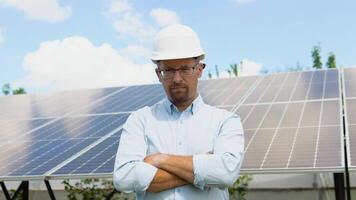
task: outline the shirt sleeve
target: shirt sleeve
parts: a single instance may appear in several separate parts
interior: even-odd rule
[[[214,143],[213,154],[199,154],[193,156],[194,178],[194,185],[203,190],[205,186],[214,187],[225,187],[233,185],[238,178],[243,158],[244,148],[244,140],[242,124],[239,116],[234,114],[224,121],[221,126],[220,131]]]
[[[156,173],[157,168],[151,165],[144,162],[143,161],[146,156],[147,148],[147,144],[145,140],[144,131],[143,120],[136,113],[132,113],[126,122],[123,128],[116,157],[114,170],[113,181],[116,189],[123,192],[145,192],[149,186]]]

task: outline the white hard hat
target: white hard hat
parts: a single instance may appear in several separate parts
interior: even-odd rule
[[[161,30],[156,36],[154,44],[154,50],[152,53],[151,59],[155,64],[158,61],[163,60],[176,59],[198,57],[204,60],[204,51],[201,45],[197,34],[189,27],[184,25],[179,24],[175,24],[166,27]]]

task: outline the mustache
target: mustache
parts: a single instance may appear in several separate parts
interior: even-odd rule
[[[174,84],[169,88],[171,89],[180,88],[184,88],[188,87],[184,84]]]

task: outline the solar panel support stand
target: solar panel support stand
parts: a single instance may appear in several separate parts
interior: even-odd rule
[[[6,200],[15,200],[21,191],[22,189],[22,199],[25,200],[29,200],[29,181],[22,181],[18,188],[15,192],[13,196],[14,197],[11,197],[6,187],[5,183],[1,181],[0,184]],[[55,196],[54,195],[53,191],[50,184],[48,180],[43,181],[45,182],[49,195],[51,200],[56,200]]]
[[[48,180],[44,180],[47,190],[51,200],[56,200],[56,199],[51,186]]]
[[[0,183],[1,187],[6,199],[8,200],[11,199],[10,194],[9,194],[7,189],[5,183],[1,181]]]
[[[10,196],[4,182],[0,182],[3,192],[5,196],[6,200],[15,200],[21,191],[22,191],[22,199],[25,200],[29,200],[29,181],[22,181],[18,188],[15,192],[12,198],[11,196]]]
[[[345,200],[345,192],[344,177],[344,173],[333,173],[334,184],[335,194],[335,199],[338,200]]]

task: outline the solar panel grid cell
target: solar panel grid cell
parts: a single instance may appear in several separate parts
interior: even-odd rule
[[[128,88],[105,99],[99,103],[94,105],[90,107],[86,107],[85,109],[81,109],[74,113],[78,114],[88,114],[92,113],[96,114],[105,113],[128,112],[131,112],[139,108],[152,105],[157,102],[164,98],[164,91],[160,85],[145,85],[141,86],[133,86]]]
[[[116,155],[117,148],[119,141],[119,137],[110,137],[105,140],[88,151],[82,155],[66,165],[52,174],[57,175],[80,174],[89,174],[93,173],[97,170],[101,169],[100,173],[104,173],[103,169],[110,169],[109,171],[105,171],[105,173],[112,173],[113,169],[113,166],[110,161],[114,155]],[[105,167],[105,165],[109,165],[109,167]]]
[[[19,97],[15,96],[3,98],[2,103],[0,97],[0,119],[29,119],[45,117],[58,117],[72,112],[80,107],[94,102],[94,101],[106,96],[115,91],[122,88],[107,88],[105,89],[98,89],[78,91],[70,91],[62,92],[51,94],[29,95],[20,95]]]

